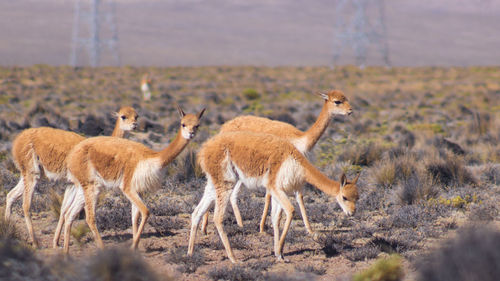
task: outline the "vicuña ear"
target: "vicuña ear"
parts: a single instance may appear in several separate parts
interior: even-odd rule
[[[358,180],[361,173],[360,171],[353,181],[352,184],[356,184]]]
[[[112,116],[118,119],[120,117],[118,112],[114,112],[113,111]]]
[[[202,119],[201,118],[203,115],[206,109],[207,108],[203,108],[197,115],[198,119]]]
[[[341,190],[347,183],[347,179],[345,173],[343,172],[340,178],[340,182],[341,184],[340,183]]]
[[[319,91],[321,92],[317,92],[316,94],[326,100],[327,100],[329,99],[328,94],[328,93],[324,91]]]
[[[180,116],[182,118],[186,115],[183,110],[182,110],[178,104],[176,106]]]

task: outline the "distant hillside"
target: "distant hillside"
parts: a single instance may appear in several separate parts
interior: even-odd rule
[[[254,1],[232,0],[126,0],[118,2],[117,10],[121,57],[123,65],[156,65],[161,66],[184,65],[327,65],[331,63],[335,17],[335,1],[325,0],[260,0]],[[399,66],[446,65],[498,65],[500,61],[500,38],[498,28],[500,24],[500,5],[494,1],[480,0],[471,1],[459,0],[433,1],[427,0],[421,1],[402,0],[398,1],[386,1],[386,12],[388,39],[392,63]],[[0,2],[0,57],[0,65],[26,65],[41,63],[60,65],[69,63],[73,14],[73,0],[18,0]],[[373,55],[368,64],[380,64],[381,60],[373,49]],[[352,54],[347,52],[340,63],[353,63]]]

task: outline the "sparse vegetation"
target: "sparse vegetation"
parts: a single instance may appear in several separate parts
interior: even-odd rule
[[[263,67],[81,68],[35,66],[31,67],[0,67],[0,182],[0,206],[4,209],[6,193],[19,182],[20,174],[14,164],[10,150],[13,138],[27,127],[47,125],[90,135],[109,134],[115,122],[108,114],[123,105],[132,105],[140,114],[138,131],[128,137],[158,150],[166,146],[173,138],[179,124],[174,105],[198,110],[207,107],[199,133],[187,149],[168,167],[160,191],[143,196],[151,214],[143,234],[146,250],[138,252],[147,258],[141,262],[178,271],[179,279],[264,280],[311,280],[323,273],[322,279],[338,279],[338,272],[356,273],[359,264],[376,262],[376,258],[395,253],[401,255],[403,269],[445,237],[452,236],[457,229],[472,222],[499,224],[500,216],[499,199],[500,169],[500,108],[497,101],[500,90],[500,72],[498,67],[472,68],[383,68],[371,67],[361,70],[352,66],[331,69],[324,67]],[[312,93],[334,87],[345,92],[354,110],[354,116],[334,118],[308,158],[330,177],[337,179],[343,170],[351,177],[361,170],[359,182],[360,197],[355,217],[345,217],[336,202],[306,186],[304,193],[305,206],[313,228],[320,235],[312,236],[306,233],[297,204],[284,252],[291,262],[283,264],[275,262],[272,250],[272,226],[268,219],[267,234],[258,234],[258,225],[263,205],[263,192],[243,189],[238,200],[245,226],[239,229],[229,206],[224,224],[234,249],[244,262],[244,266],[230,266],[210,217],[207,236],[200,235],[192,257],[186,257],[186,231],[190,226],[190,215],[202,195],[206,181],[195,159],[201,142],[218,133],[221,124],[239,115],[253,114],[291,123],[304,131],[314,122],[323,102]],[[118,244],[129,246],[131,237],[130,203],[120,192],[103,189],[97,209],[97,224],[107,247]],[[498,248],[490,231],[483,231],[484,240],[473,235],[448,242],[449,248],[437,250],[464,256],[469,249],[478,262],[465,265],[453,259],[446,261],[440,253],[424,257],[436,267],[420,267],[421,274],[461,266],[471,271],[484,270],[489,265],[477,251],[487,248]],[[36,188],[32,206],[33,220],[43,241],[50,241],[60,206],[60,196],[66,184],[64,180],[55,183],[41,180]],[[127,250],[95,258],[95,243],[83,220],[73,226],[75,260],[85,260],[73,264],[80,270],[89,270],[91,259],[95,259],[93,272],[109,273],[95,269],[107,259],[118,259],[117,263],[104,267],[131,268],[145,276],[140,266],[125,266],[135,263]],[[0,239],[24,239],[26,234],[21,203],[16,202],[10,222],[5,222],[0,211]],[[29,271],[38,272],[47,265],[44,251],[34,254],[16,246],[26,262],[19,271],[30,281]],[[147,71],[155,80],[152,102],[144,103],[138,90],[138,80]],[[82,280],[91,280],[88,274],[74,275],[77,269],[69,265],[61,272],[47,273],[45,280],[80,280],[74,276],[85,276]],[[459,250],[466,242],[477,244],[476,248]],[[423,275],[425,280],[441,280]]]
[[[383,258],[374,263],[370,268],[358,274],[353,277],[353,281],[397,281],[402,279],[404,275],[402,266],[401,261],[401,257],[397,255],[392,255],[388,258]]]

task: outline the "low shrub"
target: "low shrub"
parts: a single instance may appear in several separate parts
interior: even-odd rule
[[[401,280],[404,276],[402,261],[401,257],[397,255],[392,255],[388,258],[380,259],[367,269],[362,272],[357,274],[353,276],[353,281],[396,281]]]
[[[205,263],[205,257],[200,251],[196,251],[190,256],[187,255],[187,247],[177,247],[170,250],[166,256],[166,261],[173,264],[177,264],[177,270],[184,273],[192,273],[196,272],[197,268]]]
[[[417,264],[418,280],[432,281],[451,280],[461,281],[462,280],[476,280],[489,281],[497,280],[500,275],[500,250],[500,232],[492,227],[480,226],[476,225],[460,230],[457,237],[446,242],[442,247],[423,257]]]
[[[213,280],[243,281],[266,280],[261,272],[254,270],[250,268],[246,268],[242,266],[237,265],[233,265],[228,267],[215,267],[208,272],[208,276]]]

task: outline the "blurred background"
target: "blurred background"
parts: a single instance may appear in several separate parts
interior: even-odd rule
[[[336,11],[340,0],[116,0],[115,20],[119,39],[118,49],[121,65],[144,66],[250,65],[278,66],[283,65],[331,65],[334,54],[335,37],[340,31],[336,25],[339,17]],[[498,28],[500,24],[500,1],[488,0],[443,0],[439,1],[423,0],[385,0],[384,5],[385,13],[386,41],[392,66],[425,66],[429,65],[446,66],[498,65],[500,58],[500,39]],[[1,0],[0,5],[0,65],[25,65],[40,64],[61,65],[70,64],[75,5],[75,0]],[[383,65],[384,61],[376,48],[369,48],[366,65]],[[339,58],[338,64],[355,64],[352,48],[346,48]],[[113,64],[109,57],[103,52],[101,65]],[[376,12],[377,8],[368,8],[367,17]],[[346,14],[344,21],[348,23],[351,17]]]

